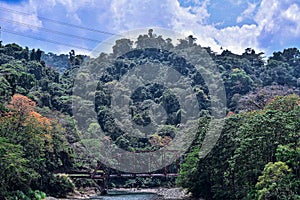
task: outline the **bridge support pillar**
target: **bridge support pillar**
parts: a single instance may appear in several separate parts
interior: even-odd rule
[[[98,191],[99,191],[100,195],[106,195],[107,193],[107,189],[105,181],[105,178],[103,181],[103,185],[101,186],[97,183],[95,179],[93,179],[93,183],[94,182],[96,186]]]

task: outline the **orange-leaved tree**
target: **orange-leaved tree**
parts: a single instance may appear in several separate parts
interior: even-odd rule
[[[8,106],[7,107],[13,111],[18,113],[21,114],[27,114],[32,111],[33,111],[36,106],[36,103],[27,97],[20,94],[15,94],[11,99],[11,100]]]
[[[48,131],[51,130],[51,124],[50,119],[47,118],[35,111],[36,107],[36,103],[27,97],[20,94],[14,94],[10,102],[7,106],[11,111],[10,114],[12,114],[18,117],[19,117],[19,122],[26,126],[27,125],[31,124],[39,126],[39,128],[42,128]]]
[[[26,187],[32,187],[32,189],[39,189],[45,191],[52,192],[51,188],[56,186],[52,179],[56,179],[52,176],[53,171],[59,169],[72,165],[72,151],[68,146],[66,138],[64,138],[64,130],[60,124],[55,120],[51,120],[37,112],[38,109],[35,102],[25,96],[19,94],[15,94],[6,106],[7,110],[4,110],[0,116],[0,142],[3,137],[2,143],[6,145],[14,145],[18,147],[19,155],[19,160],[23,159],[24,170],[29,172],[30,176],[25,175],[20,177],[17,173],[12,173],[15,177],[14,182],[16,186],[15,188],[10,185],[2,190],[9,190],[8,188],[15,190],[23,190],[20,185],[26,185]],[[7,166],[16,166],[15,160],[6,161]],[[3,156],[7,154],[6,152],[0,153],[0,163]],[[16,168],[10,171],[17,171],[20,169]],[[3,168],[0,164],[0,172]],[[1,180],[0,182],[0,193],[1,191]],[[20,181],[21,178],[25,181]],[[5,174],[0,173],[1,176]],[[17,182],[21,182],[18,185]]]

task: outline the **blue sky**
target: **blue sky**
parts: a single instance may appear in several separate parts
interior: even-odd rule
[[[36,0],[0,0],[0,24],[2,28],[1,39],[5,44],[13,42],[32,48],[40,48],[46,52],[65,53],[69,52],[72,47],[54,44],[7,33],[7,31],[14,32],[22,35],[26,35],[78,46],[83,48],[72,48],[81,53],[89,53],[88,49],[94,49],[99,43],[91,41],[54,34],[53,31],[57,31],[78,36],[102,41],[108,39],[112,35],[61,25],[45,19],[50,19],[118,34],[138,28],[155,27],[160,27],[175,31],[187,36],[191,33],[197,37],[197,43],[203,46],[210,46],[213,50],[219,52],[221,47],[236,53],[242,53],[247,46],[264,52],[268,55],[275,51],[280,51],[285,48],[292,47],[300,48],[300,0],[164,0],[79,0],[46,0],[42,1]],[[23,15],[18,12],[28,13],[28,15]]]
[[[19,4],[17,3],[26,2],[23,0],[0,0],[0,2],[3,2],[11,4]]]

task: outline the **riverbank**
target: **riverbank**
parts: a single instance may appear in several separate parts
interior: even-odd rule
[[[132,193],[151,193],[159,195],[157,200],[192,200],[192,199],[188,193],[187,195],[185,190],[181,188],[138,188],[140,189],[134,188],[115,188],[117,189],[112,189],[110,190],[117,191],[122,191]],[[46,200],[66,200],[85,199],[89,199],[89,198],[97,196],[97,194],[94,188],[87,188],[75,192],[72,194],[67,198],[61,198],[57,199],[52,197],[47,197]]]
[[[180,188],[144,188],[138,189],[134,188],[130,189],[126,188],[122,188],[118,189],[113,189],[115,190],[132,192],[132,193],[136,192],[153,193],[158,195],[159,196],[159,200],[187,200],[191,199],[190,195],[186,194],[186,192],[184,189]]]

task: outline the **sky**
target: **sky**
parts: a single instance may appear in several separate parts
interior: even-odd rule
[[[197,39],[197,43],[205,47],[210,46],[215,52],[221,52],[220,48],[229,50],[235,53],[241,54],[249,47],[254,49],[258,52],[264,52],[269,56],[275,51],[281,51],[286,48],[293,47],[300,48],[300,0],[75,0],[0,0],[0,15],[1,39],[4,44],[15,43],[31,48],[39,48],[46,52],[67,53],[73,48],[78,53],[87,54],[98,45],[100,41],[106,41],[115,34],[126,35],[126,31],[131,31],[135,29],[153,27],[155,33],[155,27],[159,27],[180,33],[185,36],[194,35]],[[62,43],[73,46],[66,46],[57,43]],[[99,31],[90,31],[94,29]],[[24,37],[25,35],[32,38]],[[85,27],[80,28],[74,26]]]

